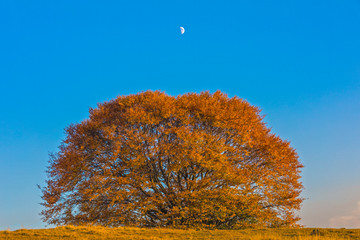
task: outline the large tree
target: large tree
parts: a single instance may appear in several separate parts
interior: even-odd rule
[[[205,92],[200,94],[190,93],[173,97],[161,92],[147,92],[126,96],[120,96],[113,100],[98,105],[97,109],[90,109],[90,117],[78,124],[73,124],[66,129],[67,136],[56,153],[51,156],[46,185],[42,189],[43,207],[42,215],[45,222],[52,224],[96,224],[110,226],[130,225],[135,226],[230,228],[295,226],[299,219],[294,212],[300,208],[302,200],[299,196],[301,192],[300,171],[302,166],[295,151],[288,142],[281,139],[267,128],[258,108],[237,97],[230,98],[219,91],[212,94]]]

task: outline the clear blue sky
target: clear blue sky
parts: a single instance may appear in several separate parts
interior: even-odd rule
[[[305,226],[328,227],[360,227],[360,25],[360,2],[355,0],[342,1],[334,0],[312,1],[308,0],[288,1],[209,1],[184,0],[180,1],[36,1],[0,0],[0,229],[33,228],[44,227],[39,216],[41,199],[36,184],[44,185],[49,152],[54,152],[64,136],[64,128],[71,123],[79,122],[88,117],[88,108],[116,97],[147,90],[161,90],[171,95],[177,95],[182,93],[220,90],[232,96],[238,96],[263,109],[269,127],[281,137],[290,141],[297,150],[304,165],[302,181],[305,187],[303,195],[307,199],[299,213]],[[186,29],[185,35],[180,34],[180,25]]]

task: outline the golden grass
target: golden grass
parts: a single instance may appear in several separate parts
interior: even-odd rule
[[[13,231],[0,231],[0,239],[14,240],[17,239],[46,239],[50,240],[61,239],[77,240],[94,239],[117,239],[121,240],[134,239],[147,239],[190,239],[195,240],[206,239],[215,239],[265,240],[293,239],[300,240],[331,240],[354,239],[360,239],[360,229],[313,229],[309,228],[293,229],[264,229],[232,230],[188,230],[166,229],[160,229],[156,228],[152,229],[126,227],[110,228],[95,226],[82,227],[66,226],[49,229],[30,230],[24,229]]]

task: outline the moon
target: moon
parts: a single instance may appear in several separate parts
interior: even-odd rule
[[[180,27],[181,34],[184,34],[185,30],[183,27]]]

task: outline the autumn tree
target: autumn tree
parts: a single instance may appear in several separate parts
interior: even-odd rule
[[[205,92],[200,94],[190,93],[173,97],[161,92],[147,92],[126,96],[120,96],[113,100],[98,105],[97,109],[90,109],[90,117],[78,124],[70,125],[66,130],[67,135],[56,154],[51,155],[46,185],[41,189],[44,209],[41,213],[44,221],[55,225],[70,224],[92,224],[109,226],[186,227],[199,227],[232,229],[248,227],[268,227],[295,226],[299,219],[294,212],[299,209],[302,200],[299,196],[301,192],[300,171],[302,166],[295,151],[288,142],[281,139],[273,133],[265,124],[258,108],[237,97],[230,98],[219,91],[212,94]]]

